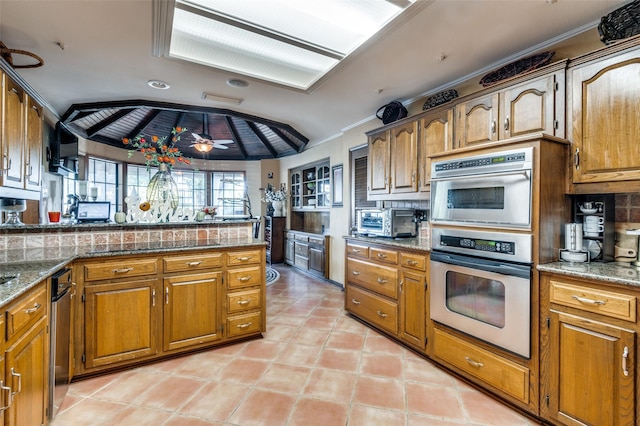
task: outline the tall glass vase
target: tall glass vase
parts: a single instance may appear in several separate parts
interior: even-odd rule
[[[158,168],[158,172],[150,179],[147,189],[147,199],[152,206],[156,205],[160,203],[165,203],[171,206],[171,208],[176,209],[179,204],[179,195],[177,185],[171,176],[170,171],[165,163],[161,163]]]

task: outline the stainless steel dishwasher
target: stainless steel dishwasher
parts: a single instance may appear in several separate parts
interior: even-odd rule
[[[51,278],[51,293],[52,297],[51,312],[51,328],[50,332],[51,340],[50,352],[49,391],[49,418],[53,419],[61,405],[67,392],[70,380],[70,355],[71,311],[72,281],[72,270],[65,268],[55,273]]]

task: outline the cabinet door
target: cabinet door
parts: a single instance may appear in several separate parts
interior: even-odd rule
[[[418,165],[419,169],[418,188],[421,191],[430,191],[430,185],[431,159],[427,156],[445,151],[452,148],[453,138],[453,109],[447,109],[421,119],[419,124],[420,128],[419,133],[419,160]]]
[[[634,366],[636,357],[635,336],[634,332],[580,317],[559,312],[551,311],[550,345],[550,377],[552,382],[549,387],[551,394],[549,400],[550,417],[564,424],[571,425],[585,424],[598,425],[633,425],[635,410],[635,388],[634,383],[636,372]]]
[[[460,148],[478,145],[498,140],[499,134],[497,129],[499,117],[499,93],[489,94],[489,95],[467,101],[456,105],[456,144],[455,148]]]
[[[504,139],[523,135],[535,132],[542,132],[553,135],[555,122],[555,79],[553,74],[506,90],[502,95],[502,107],[501,122],[499,128],[500,139]]]
[[[24,182],[23,172],[24,162],[24,91],[15,82],[5,75],[4,94],[4,111],[2,126],[3,160],[3,169],[4,169],[2,185],[17,188],[24,188]]]
[[[418,140],[418,122],[415,121],[390,129],[391,141],[391,193],[404,193],[417,191]]]
[[[390,143],[388,131],[384,131],[369,137],[368,156],[368,163],[367,172],[368,180],[367,190],[369,195],[388,194],[389,190],[388,182],[390,174]]]
[[[43,112],[41,106],[36,103],[30,98],[28,98],[28,108],[26,114],[26,119],[27,123],[26,130],[26,147],[25,182],[25,188],[31,190],[39,190],[40,186],[42,162],[41,158],[42,150]]]
[[[324,249],[320,247],[310,246],[308,251],[309,259],[309,270],[317,273],[322,276],[324,276],[325,268],[325,256]]]
[[[293,239],[287,238],[285,241],[285,257],[284,259],[287,264],[292,265],[294,264],[295,256],[295,240]]]
[[[156,278],[110,284],[89,285],[85,287],[85,367],[90,368],[140,358],[158,353],[158,332],[160,309],[162,305],[162,296],[159,291],[160,285]]]
[[[302,195],[301,188],[301,172],[293,172],[290,176],[291,205],[291,209],[294,210],[301,208],[301,199]]]
[[[640,102],[640,53],[635,51],[572,70],[572,111],[574,160],[573,169],[573,182],[578,183],[636,180],[640,178],[640,168],[638,168],[638,146],[637,142],[640,138],[640,115],[637,110]]]
[[[164,278],[164,310],[163,329],[164,335],[163,346],[166,351],[215,341],[221,339],[222,335],[221,320],[219,311],[222,285],[221,272],[207,273]]]
[[[426,278],[423,274],[401,271],[400,278],[400,328],[399,337],[413,346],[421,350],[425,350],[426,340]]]
[[[47,373],[48,360],[46,358],[47,320],[45,316],[40,321],[13,344],[6,352],[6,367],[5,374],[7,385],[11,387],[13,400],[9,408],[5,413],[5,426],[38,426],[46,423],[46,417],[45,404],[49,404],[46,393]]]

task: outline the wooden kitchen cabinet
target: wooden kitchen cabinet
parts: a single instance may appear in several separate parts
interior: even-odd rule
[[[85,368],[91,368],[120,363],[157,354],[159,352],[158,325],[161,321],[162,297],[161,283],[157,276],[113,283],[108,282],[89,285],[84,287],[85,305],[85,334],[84,338],[85,350],[83,356]]]
[[[39,191],[41,186],[42,168],[43,125],[44,121],[43,108],[27,95],[26,98],[26,125],[25,148],[25,180],[24,187],[28,190]]]
[[[266,248],[266,260],[268,264],[277,263],[282,263],[284,259],[284,234],[286,222],[286,217],[279,217],[265,216],[265,225],[264,238],[267,245]]]
[[[577,184],[585,184],[601,182],[621,182],[640,179],[640,169],[638,165],[638,148],[637,141],[640,137],[640,117],[636,111],[640,100],[640,48],[635,47],[609,56],[599,57],[585,63],[569,68],[569,74],[571,89],[568,102],[572,125],[569,137],[573,142],[573,182]],[[624,186],[618,186],[606,192],[615,192],[619,188],[624,190]],[[576,190],[587,194],[578,187]]]
[[[389,185],[390,189],[390,193],[395,194],[416,192],[418,185],[418,121],[411,121],[392,128],[391,127],[390,132],[391,141],[390,150],[391,175]]]
[[[452,149],[454,128],[453,113],[453,109],[449,108],[425,116],[419,119],[419,142],[418,151],[419,155],[418,166],[418,187],[419,191],[430,191],[431,161],[430,155],[437,154]]]
[[[7,75],[3,73],[3,98],[2,131],[2,185],[8,187],[24,189],[24,181],[25,109],[25,92],[16,82]]]
[[[295,234],[291,232],[287,232],[285,235],[285,241],[284,262],[289,265],[293,267],[295,260]]]
[[[636,385],[637,381],[637,336],[639,329],[637,320],[638,292],[609,286],[599,281],[581,280],[545,273],[541,277],[548,296],[548,332],[542,333],[543,361],[541,380],[543,404],[541,410],[544,417],[558,424],[569,425],[585,424],[602,425],[635,425],[637,421]]]
[[[236,266],[228,269],[226,280],[226,296],[225,300],[226,322],[226,338],[231,339],[250,336],[266,331],[266,294],[265,290],[266,272],[263,259],[261,262],[261,257],[251,256],[243,256],[242,252],[235,252],[232,257],[249,259],[240,266]]]
[[[292,211],[317,210],[325,210],[331,207],[331,202],[330,198],[331,190],[331,184],[329,158],[300,167],[290,172],[291,198],[291,207]]]
[[[329,236],[290,230],[286,232],[286,254],[285,261],[290,265],[295,267],[300,270],[325,278],[329,278]]]
[[[191,346],[196,346],[222,339],[222,330],[220,313],[218,309],[221,305],[222,285],[222,271],[164,277],[163,350],[168,351]]]
[[[48,325],[48,310],[49,294],[46,280],[22,296],[5,309],[9,332],[6,337],[6,344],[3,338],[4,355],[0,364],[3,368],[2,374],[4,387],[0,387],[0,393],[3,403],[10,402],[9,406],[4,412],[5,426],[35,426],[45,424],[47,420],[46,407],[48,405],[47,382],[49,340]],[[7,398],[10,392],[11,397]]]
[[[427,285],[428,253],[400,250],[391,246],[363,243],[362,241],[349,239],[346,244],[345,309],[350,313],[384,331],[401,341],[424,353],[426,348],[426,333],[428,313],[428,290]]]
[[[384,130],[368,136],[367,179],[367,191],[368,197],[379,195],[387,195],[390,191],[388,182],[390,177],[391,169],[390,146],[390,131]]]
[[[564,136],[564,99],[565,73],[564,69],[491,93],[484,94],[478,97],[461,101],[455,107],[456,136],[454,148],[470,147],[533,133],[540,132],[557,136]]]

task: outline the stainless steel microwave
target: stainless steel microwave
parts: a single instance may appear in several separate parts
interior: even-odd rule
[[[361,210],[357,211],[357,232],[363,235],[378,236],[395,238],[404,237],[416,237],[416,223],[414,219],[415,214],[414,209],[390,208],[379,210]]]

